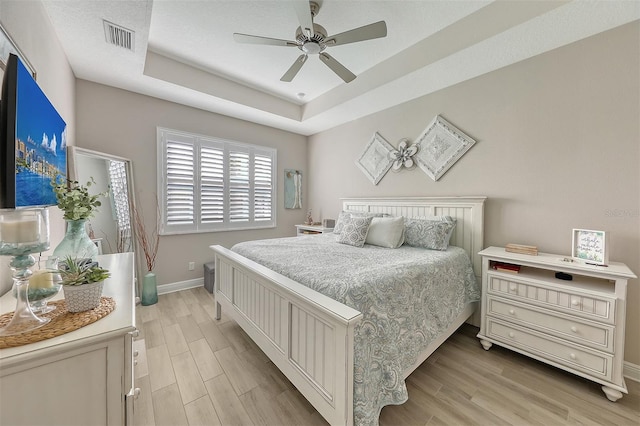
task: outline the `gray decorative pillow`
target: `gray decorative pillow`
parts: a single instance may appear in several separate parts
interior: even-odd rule
[[[342,231],[338,237],[337,242],[350,245],[357,247],[363,247],[366,240],[369,227],[374,217],[354,217],[352,216],[346,219]]]
[[[405,244],[416,247],[420,247],[442,251],[448,248],[450,238],[456,225],[456,220],[448,216],[444,216],[431,219],[424,218],[405,218]]]
[[[347,219],[351,217],[351,212],[345,211],[343,211],[339,213],[339,214],[334,227],[333,233],[337,234],[341,233]]]
[[[342,232],[346,219],[352,217],[382,217],[386,215],[382,213],[374,213],[355,211],[350,211],[346,210],[348,211],[343,211],[339,214],[334,227],[333,233],[338,234]]]

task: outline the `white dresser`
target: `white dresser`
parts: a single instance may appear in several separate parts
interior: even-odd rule
[[[602,390],[611,401],[617,401],[627,390],[623,375],[627,281],[637,277],[625,264],[612,262],[606,267],[572,262],[568,256],[543,253],[535,256],[506,252],[504,248],[490,247],[478,253],[482,256],[482,293],[481,328],[478,337],[487,351],[494,343],[602,384]],[[518,265],[522,268],[519,273],[502,272],[492,268],[496,261]],[[563,272],[572,276],[572,281],[555,278],[555,272]]]
[[[112,273],[111,277],[105,281],[103,295],[114,298],[116,305],[114,311],[94,323],[57,337],[18,347],[0,350],[0,425],[114,425],[133,424],[133,400],[139,391],[134,388],[134,381],[132,339],[139,333],[135,327],[134,261],[133,253],[119,254],[98,256],[98,262]],[[12,311],[15,307],[15,299],[9,291],[0,300],[0,313]],[[62,298],[62,291],[55,297]]]

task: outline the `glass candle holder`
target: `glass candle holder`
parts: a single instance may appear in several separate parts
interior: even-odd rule
[[[5,336],[23,333],[41,327],[51,320],[47,318],[40,318],[33,313],[28,301],[28,292],[29,278],[32,274],[31,268],[35,263],[35,258],[30,254],[44,251],[49,248],[49,217],[47,208],[39,208],[35,209],[0,210],[0,255],[13,257],[10,263],[16,294],[16,307],[12,318],[6,326],[0,329],[0,336]]]
[[[58,270],[58,257],[51,256],[46,260],[40,260],[36,261],[37,269],[32,268],[32,274],[29,278],[29,284],[27,292],[28,300],[32,311],[36,314],[44,314],[53,311],[56,307],[48,304],[48,301],[57,295],[61,289],[61,278]],[[17,290],[15,286],[12,289],[14,297],[17,297]]]

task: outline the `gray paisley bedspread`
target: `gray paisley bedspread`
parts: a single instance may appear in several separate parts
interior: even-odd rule
[[[359,311],[363,314],[363,320],[355,330],[354,383],[354,421],[357,426],[377,425],[381,409],[386,405],[403,403],[409,398],[402,374],[416,363],[418,354],[460,314],[467,303],[479,300],[480,293],[468,256],[463,249],[451,246],[445,252],[405,246],[398,249],[391,249],[368,245],[362,248],[336,243],[334,234],[318,235],[253,241],[236,244],[233,251]]]

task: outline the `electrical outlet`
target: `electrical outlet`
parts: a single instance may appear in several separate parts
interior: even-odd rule
[[[195,268],[195,262],[189,262],[188,265],[188,269],[189,271],[193,271]]]

